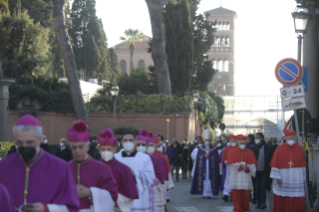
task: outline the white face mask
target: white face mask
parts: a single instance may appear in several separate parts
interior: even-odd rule
[[[46,140],[45,138],[44,143],[47,144],[48,142],[47,138]]]
[[[137,151],[145,153],[146,151],[146,147],[142,146],[138,146],[137,149]]]
[[[147,153],[151,155],[154,154],[155,150],[155,147],[151,146],[149,146],[147,150]]]
[[[162,151],[162,147],[158,147],[157,150]]]
[[[130,152],[134,149],[134,143],[129,141],[125,141],[127,142],[124,142],[123,147],[125,151]]]
[[[243,150],[244,148],[245,150],[246,145],[242,144],[238,146],[240,147],[239,148]]]
[[[260,143],[260,139],[255,139],[255,143],[258,144]]]
[[[205,145],[208,146],[210,145],[210,142],[209,141],[205,141]]]
[[[287,144],[291,146],[295,143],[293,140],[289,140],[288,142],[287,140]]]
[[[231,145],[230,142],[227,142],[227,146]]]
[[[103,151],[101,154],[102,159],[107,162],[111,160],[112,159],[114,154],[112,153],[114,152],[107,151]]]
[[[237,143],[235,142],[231,142],[231,144],[233,147],[237,146]]]
[[[60,143],[60,146],[63,147],[64,145],[64,143]]]
[[[223,144],[219,143],[218,142],[217,147],[221,147],[222,145]]]

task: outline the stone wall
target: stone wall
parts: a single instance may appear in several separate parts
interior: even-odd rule
[[[193,115],[188,113],[154,114],[143,113],[133,114],[126,114],[118,113],[116,120],[116,127],[132,127],[137,129],[141,129],[143,128],[155,134],[162,134],[167,140],[167,119],[170,119],[169,128],[169,139],[175,138],[181,142],[186,136],[190,140],[194,140],[195,130],[195,120]],[[49,143],[59,143],[60,138],[67,138],[66,134],[67,131],[75,120],[75,116],[71,114],[66,114],[43,112],[38,112],[37,116],[43,128],[43,134],[47,136]],[[92,134],[97,134],[106,128],[113,128],[113,113],[89,113],[89,118]],[[9,137],[9,141],[13,141],[12,128],[19,116],[17,111],[9,111],[9,127],[8,131]]]

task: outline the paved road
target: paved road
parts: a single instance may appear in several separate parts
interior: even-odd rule
[[[219,196],[214,197],[211,199],[204,199],[199,195],[191,195],[189,194],[191,183],[191,179],[183,180],[179,182],[175,182],[175,188],[173,191],[171,202],[168,202],[167,207],[168,205],[168,212],[233,212],[232,202],[225,203],[222,199],[222,195],[220,192]],[[269,207],[272,200],[272,193],[267,192],[267,210],[254,209],[256,205],[250,204],[251,212],[270,212],[272,211]]]

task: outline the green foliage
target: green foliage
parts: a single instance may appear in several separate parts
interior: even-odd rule
[[[69,32],[72,42],[74,55],[75,57],[77,69],[80,70],[85,71],[87,80],[89,78],[97,78],[100,80],[108,80],[112,79],[112,72],[109,66],[108,60],[109,56],[108,57],[109,52],[107,48],[107,41],[103,26],[101,19],[97,19],[95,5],[96,4],[95,0],[74,0],[72,7],[72,11],[70,15],[72,22]]]
[[[4,158],[7,154],[7,153],[10,149],[10,147],[14,145],[14,142],[8,142],[0,141],[0,158]]]
[[[192,33],[193,33],[191,16],[190,3],[186,0],[181,0],[177,1],[171,1],[167,4],[165,9],[164,18],[166,38],[166,50],[168,58],[167,59],[169,66],[172,89],[172,93],[179,92],[186,92],[190,91],[191,87],[191,77],[193,70],[193,38]]]
[[[49,36],[49,30],[44,28],[39,23],[34,25],[33,21],[26,12],[22,13],[19,11],[11,16],[8,14],[1,14],[2,20],[0,23],[0,55],[2,59],[4,72],[5,76],[16,78],[17,83],[23,78],[32,78],[40,75],[49,76],[51,75],[47,71],[50,65],[51,54],[50,53],[50,46],[48,42]]]
[[[121,75],[121,71],[120,66],[118,61],[118,57],[114,48],[109,48],[108,50],[109,52],[108,57],[109,61],[108,62],[110,66],[112,76],[111,83],[112,81],[111,85],[113,82],[117,82],[119,78]]]
[[[168,63],[170,71],[170,76],[173,92],[186,92],[193,90],[207,91],[208,86],[216,72],[212,67],[212,62],[208,60],[208,58],[206,54],[214,42],[214,36],[215,30],[212,23],[209,22],[206,17],[201,14],[197,15],[197,11],[200,0],[169,0],[169,3],[166,5],[164,13],[164,18],[166,37],[166,50],[168,57]]]
[[[152,93],[152,89],[151,82],[149,79],[149,75],[147,70],[143,69],[144,70],[138,69],[134,69],[130,75],[126,74],[126,73],[122,76],[120,77],[118,81],[118,85],[121,89],[121,94],[127,95],[128,94],[136,94],[137,92],[141,92],[145,94],[150,94]]]
[[[221,96],[217,95],[217,94],[212,92],[208,92],[208,95],[214,100],[217,105],[218,111],[218,119],[216,124],[221,123],[224,115],[225,114],[225,110],[224,101]],[[213,124],[212,126],[214,126]]]
[[[135,43],[135,42],[139,42],[147,39],[147,36],[143,34],[143,33],[138,30],[130,29],[124,31],[125,37],[120,37],[120,39],[133,45],[134,47]]]
[[[10,12],[8,5],[8,3],[4,0],[0,0],[0,11],[4,12],[5,13],[9,14]],[[1,17],[0,20],[1,22]]]
[[[25,81],[26,84],[14,84],[9,87],[10,96],[9,105],[10,109],[16,109],[16,104],[18,100],[28,96],[29,98],[38,100],[42,105],[42,111],[64,113],[74,113],[74,111],[70,93],[68,87],[65,83],[58,83],[57,79],[44,81],[39,78],[34,81],[38,85],[33,84],[29,84],[28,81]]]

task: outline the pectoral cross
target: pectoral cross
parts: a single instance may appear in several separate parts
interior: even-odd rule
[[[290,164],[290,169],[292,167],[293,163],[291,160],[288,164],[289,166]]]

